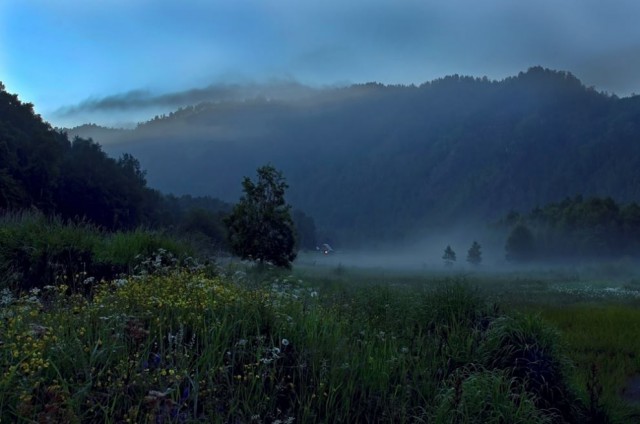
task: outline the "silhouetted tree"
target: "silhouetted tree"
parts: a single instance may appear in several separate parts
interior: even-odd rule
[[[244,259],[249,259],[261,263],[268,262],[280,267],[289,268],[296,256],[294,231],[292,219],[290,213],[290,206],[286,204],[284,197],[285,191],[288,187],[281,173],[269,165],[257,169],[258,178],[255,183],[246,176],[242,183],[244,194],[231,213],[225,220],[228,230],[228,241],[232,252]]]
[[[451,267],[456,260],[456,255],[452,248],[448,245],[445,250],[442,258],[444,261],[446,266]]]
[[[475,240],[472,244],[472,245],[468,251],[467,260],[470,263],[474,265],[479,265],[482,261],[482,257],[481,248],[480,244],[476,241]]]

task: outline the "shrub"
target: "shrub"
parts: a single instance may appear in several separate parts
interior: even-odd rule
[[[444,389],[439,397],[432,421],[438,423],[545,423],[551,422],[551,418],[536,408],[534,396],[524,390],[517,380],[509,376],[507,372],[500,370],[487,370],[482,369],[469,372],[469,370],[462,370],[453,376],[449,385]]]
[[[510,377],[523,384],[526,390],[535,396],[536,406],[540,409],[555,411],[560,415],[556,418],[561,421],[575,422],[580,412],[578,398],[568,384],[567,373],[570,364],[559,344],[559,334],[539,317],[528,315],[512,317],[503,316],[493,321],[488,330],[480,350],[482,361],[487,368],[506,371]]]

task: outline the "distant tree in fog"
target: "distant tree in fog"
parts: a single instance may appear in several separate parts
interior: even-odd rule
[[[448,245],[445,250],[442,258],[444,261],[445,265],[449,267],[453,265],[453,264],[456,260],[456,255],[452,248]]]
[[[526,262],[533,259],[535,253],[534,238],[532,233],[526,225],[522,224],[518,224],[513,229],[507,239],[505,248],[506,252],[506,260],[513,262]]]
[[[472,244],[472,245],[468,251],[467,260],[470,263],[474,265],[479,265],[482,261],[482,257],[481,248],[480,244],[476,241],[475,240]]]

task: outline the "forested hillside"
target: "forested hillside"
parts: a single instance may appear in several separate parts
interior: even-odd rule
[[[85,221],[107,230],[126,230],[139,227],[172,229],[184,235],[197,234],[218,245],[223,245],[225,236],[221,218],[230,208],[230,204],[208,197],[194,198],[190,196],[166,196],[155,190],[147,187],[146,176],[137,159],[125,152],[116,159],[108,156],[99,144],[91,140],[77,137],[70,141],[65,133],[56,130],[34,113],[33,105],[21,102],[17,96],[6,92],[0,82],[0,212],[7,213],[35,210],[49,216],[57,216],[66,220]]]
[[[153,215],[160,198],[158,193],[146,187],[145,175],[136,159],[130,155],[124,154],[118,160],[108,157],[97,143],[76,137],[71,143],[65,134],[55,131],[38,116],[34,114],[32,104],[22,104],[16,96],[4,91],[4,86],[0,85],[0,201],[0,210],[17,210],[35,208],[47,214],[59,214],[66,218],[84,217],[96,224],[108,228],[129,228],[153,222]]]
[[[284,172],[291,187],[287,198],[294,206],[309,212],[323,232],[343,241],[401,239],[422,230],[465,222],[486,222],[497,219],[512,209],[525,210],[576,194],[606,196],[622,202],[640,200],[640,96],[617,98],[586,87],[570,73],[533,68],[517,76],[499,81],[453,76],[416,86],[357,85],[339,89],[327,89],[294,101],[263,98],[200,104],[154,119],[133,129],[107,132],[91,126],[73,129],[70,133],[94,137],[113,157],[130,151],[148,171],[150,186],[175,193],[208,194],[230,202],[238,198],[240,177],[251,174],[257,166],[269,162]]]

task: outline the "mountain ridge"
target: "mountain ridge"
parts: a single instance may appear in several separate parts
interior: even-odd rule
[[[234,202],[240,191],[240,179],[262,164],[271,163],[283,171],[291,187],[287,197],[292,204],[312,214],[319,228],[345,241],[388,240],[406,238],[415,233],[462,222],[486,222],[502,216],[511,209],[524,210],[576,194],[610,196],[621,202],[640,200],[640,96],[620,98],[587,88],[573,74],[536,67],[499,81],[454,75],[417,86],[389,86],[373,83],[331,89],[297,102],[260,98],[238,102],[202,103],[138,125],[137,129],[98,134],[90,131],[69,130],[69,134],[95,138],[111,156],[129,152],[139,159],[152,187],[177,194],[210,195]]]

